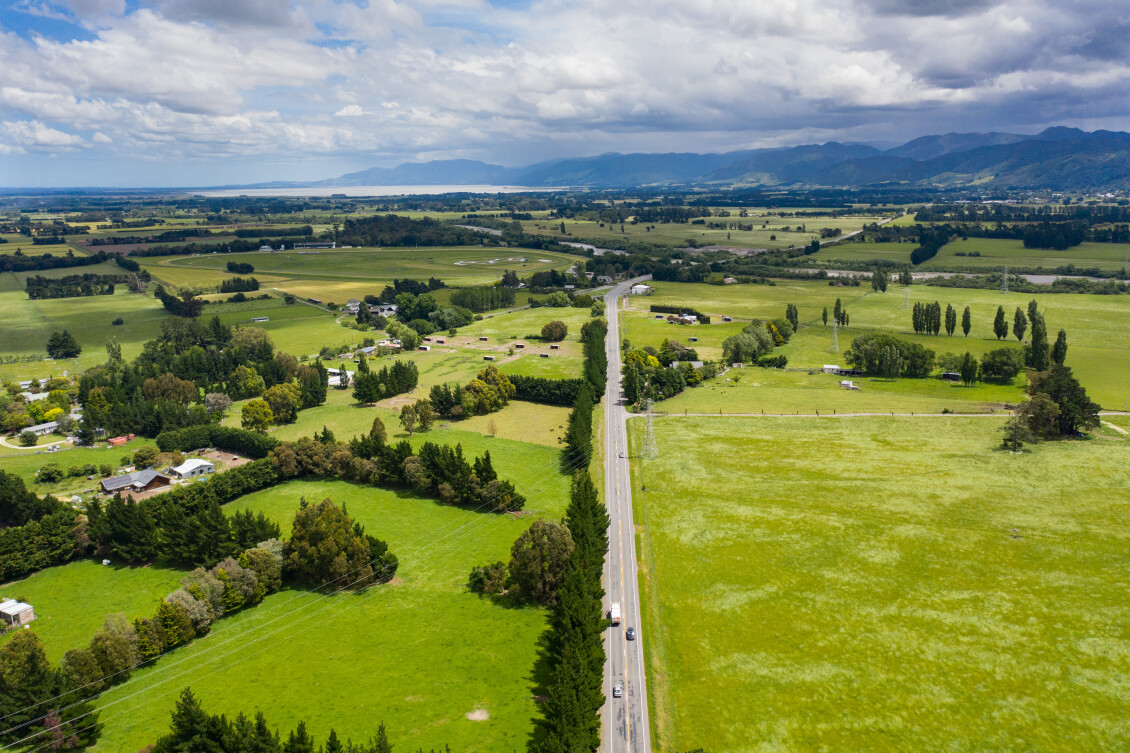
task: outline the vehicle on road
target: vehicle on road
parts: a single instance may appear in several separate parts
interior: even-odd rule
[[[621,610],[619,602],[613,602],[611,606],[609,614],[610,620],[612,625],[619,625],[621,618]]]
[[[613,689],[613,697],[618,698],[622,697],[623,693],[623,689],[622,685],[615,685]]]
[[[626,636],[627,640],[634,640],[636,636],[635,628],[629,627],[626,632]]]

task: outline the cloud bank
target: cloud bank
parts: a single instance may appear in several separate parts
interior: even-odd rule
[[[1092,0],[1065,3],[1046,0],[777,0],[771,4],[724,0],[548,0],[491,4],[484,0],[350,1],[206,0],[23,0],[0,12],[0,185],[80,184],[102,175],[102,184],[166,184],[328,177],[344,166],[392,165],[404,160],[461,157],[511,164],[609,151],[711,151],[833,140],[900,141],[928,133],[981,130],[1035,131],[1052,124],[1123,128],[1130,124],[1130,14],[1123,4]]]

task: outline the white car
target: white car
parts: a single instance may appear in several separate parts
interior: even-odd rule
[[[623,689],[622,685],[615,685],[613,689],[613,697],[618,698],[622,697],[623,693]]]

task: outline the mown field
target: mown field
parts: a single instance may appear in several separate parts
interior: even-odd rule
[[[401,750],[450,746],[456,751],[522,750],[533,728],[535,676],[540,638],[547,625],[547,613],[541,609],[508,607],[469,593],[464,583],[473,565],[507,558],[511,542],[539,515],[560,517],[566,502],[568,479],[555,471],[556,451],[546,448],[532,465],[527,450],[510,454],[496,441],[491,448],[496,467],[529,496],[528,514],[518,517],[475,513],[398,493],[337,482],[293,482],[231,503],[226,510],[263,510],[287,529],[301,497],[314,502],[330,496],[375,535],[387,540],[402,562],[395,582],[355,595],[324,596],[306,591],[286,591],[270,596],[259,607],[221,621],[207,637],[164,658],[100,700],[105,731],[96,751],[133,752],[150,742],[168,726],[168,716],[180,688],[189,685],[207,707],[233,713],[263,710],[274,725],[289,726],[304,719],[313,735],[324,738],[331,726],[343,737],[366,740],[382,720]],[[484,710],[490,718],[473,722],[466,715]]]
[[[82,560],[40,571],[23,580],[0,585],[0,596],[17,598],[33,605],[37,618],[29,627],[41,638],[51,662],[58,662],[68,650],[86,647],[94,633],[102,627],[108,614],[123,614],[130,620],[140,616],[152,616],[159,600],[178,587],[184,572],[159,566],[129,567],[120,565],[104,566],[92,560]],[[11,634],[0,636],[1,644]]]
[[[377,293],[395,278],[428,279],[435,276],[450,285],[463,286],[496,282],[505,270],[514,269],[524,276],[540,270],[565,269],[579,262],[579,257],[536,250],[471,246],[459,247],[326,249],[308,252],[214,254],[194,256],[151,257],[138,259],[155,277],[175,286],[214,286],[232,275],[225,270],[229,261],[252,264],[262,285],[298,295],[342,304],[349,299]]]
[[[872,291],[869,285],[857,287],[830,287],[827,283],[779,280],[775,286],[750,285],[718,286],[700,284],[654,283],[655,294],[630,298],[632,309],[622,313],[623,336],[635,346],[658,345],[666,337],[699,348],[699,355],[709,360],[721,358],[723,339],[741,330],[742,322],[684,327],[657,320],[646,310],[651,304],[688,305],[713,316],[726,315],[745,320],[783,317],[787,303],[798,305],[801,329],[778,353],[789,356],[789,367],[819,367],[827,363],[845,364],[842,354],[857,335],[879,331],[892,333],[929,347],[939,355],[946,352],[980,354],[1003,346],[1020,347],[1014,337],[998,342],[991,332],[997,306],[1004,306],[1010,327],[1015,309],[1035,298],[1048,323],[1050,340],[1063,327],[1067,332],[1069,347],[1067,365],[1071,366],[1093,399],[1109,409],[1124,409],[1130,389],[1130,298],[1119,296],[1002,293],[995,291],[911,285],[909,304],[938,301],[944,309],[948,303],[958,309],[959,321],[954,337],[914,335],[903,287],[892,284],[884,295]],[[917,391],[916,383],[930,400],[944,388],[947,398],[991,402],[1009,398],[990,385],[954,390],[933,380],[901,380],[895,388],[898,392]],[[820,315],[826,306],[830,316],[838,297],[850,314],[850,326],[838,332],[840,354],[831,353],[832,326],[824,327]],[[842,405],[861,405],[868,400],[863,394],[836,390],[827,411]],[[673,410],[693,409],[700,388],[665,402],[663,408]],[[972,326],[968,339],[961,334],[960,316],[966,305],[971,308]],[[863,392],[888,389],[881,384],[866,382]],[[735,401],[729,411],[736,412],[746,405]],[[742,388],[735,396],[748,392],[752,398],[752,389]],[[699,337],[699,343],[689,343],[689,337]],[[1021,397],[1018,386],[1012,399]]]
[[[108,464],[118,468],[123,458],[144,446],[156,446],[152,440],[139,437],[119,447],[107,447],[103,445],[92,447],[75,447],[51,453],[0,447],[0,469],[20,476],[31,489],[40,494],[68,494],[99,486],[99,480],[88,481],[86,477],[66,478],[59,482],[51,484],[35,484],[35,471],[49,463],[57,463],[65,472],[70,466],[92,464],[97,465]],[[57,435],[48,435],[48,439],[56,441],[62,438]]]
[[[1130,244],[1096,243],[1087,242],[1063,251],[1048,249],[1025,249],[1021,240],[970,238],[966,240],[956,240],[942,247],[936,256],[921,265],[923,269],[940,266],[961,266],[1001,268],[1005,265],[1016,267],[1043,267],[1047,269],[1073,264],[1077,267],[1095,267],[1113,272],[1124,268],[1126,256],[1130,251]],[[980,256],[956,256],[957,252],[968,254],[978,252]]]
[[[1045,443],[1022,455],[998,451],[1000,418],[669,418],[656,419],[657,460],[632,460],[645,616],[642,634],[649,667],[649,693],[656,747],[663,750],[1003,750],[1118,750],[1130,747],[1125,677],[1130,673],[1128,538],[1121,522],[1130,511],[1125,461],[1130,438],[1108,429],[1090,441]],[[643,421],[630,421],[634,457],[639,451]]]
[[[1063,251],[1048,249],[1026,249],[1021,240],[970,238],[966,240],[956,240],[942,247],[936,256],[914,268],[923,271],[945,267],[962,267],[983,268],[987,271],[999,271],[1006,265],[1015,268],[1043,268],[1048,270],[1072,264],[1079,268],[1095,267],[1108,271],[1123,270],[1130,245],[1087,242]],[[885,261],[907,264],[917,243],[859,243],[845,242],[825,247],[809,258],[816,260]],[[977,252],[980,256],[968,256]]]
[[[845,233],[852,232],[883,218],[876,215],[863,215],[848,217],[788,217],[768,216],[751,209],[751,217],[741,218],[735,208],[729,217],[716,217],[704,218],[707,222],[753,224],[753,230],[712,229],[706,226],[687,223],[625,223],[621,233],[621,226],[589,220],[564,220],[566,235],[560,234],[562,220],[550,219],[536,219],[521,222],[526,233],[554,237],[569,241],[577,239],[612,240],[630,240],[681,247],[693,241],[700,246],[716,245],[738,248],[782,248],[805,245],[818,236],[822,228],[839,228]]]

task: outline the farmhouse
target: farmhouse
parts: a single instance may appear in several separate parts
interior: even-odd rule
[[[190,458],[180,465],[170,469],[170,473],[180,479],[184,479],[196,477],[214,472],[215,468],[214,464],[209,461],[197,458]]]
[[[649,286],[641,283],[632,286],[630,290],[630,295],[650,295],[653,289]]]
[[[361,301],[357,299],[351,299],[346,302],[346,307],[349,312],[354,314],[358,313]]]
[[[105,479],[101,483],[102,491],[108,493],[123,491],[130,491],[141,492],[171,485],[171,479],[167,476],[150,469],[148,469]]]
[[[43,436],[55,432],[58,427],[58,421],[51,421],[29,427],[24,431],[29,431],[39,436]],[[71,413],[70,417],[76,421],[82,418],[81,414]]]
[[[40,401],[48,398],[49,394],[46,392],[34,393],[27,391],[23,391],[18,394],[28,403]]]
[[[379,304],[376,308],[376,312],[385,317],[388,318],[396,315],[397,311],[397,304]]]
[[[825,364],[822,369],[823,373],[828,374],[840,374],[840,367],[837,365],[833,365]]]
[[[18,626],[25,625],[36,619],[32,606],[24,602],[20,602],[13,599],[4,599],[0,604],[0,620],[10,626]]]

